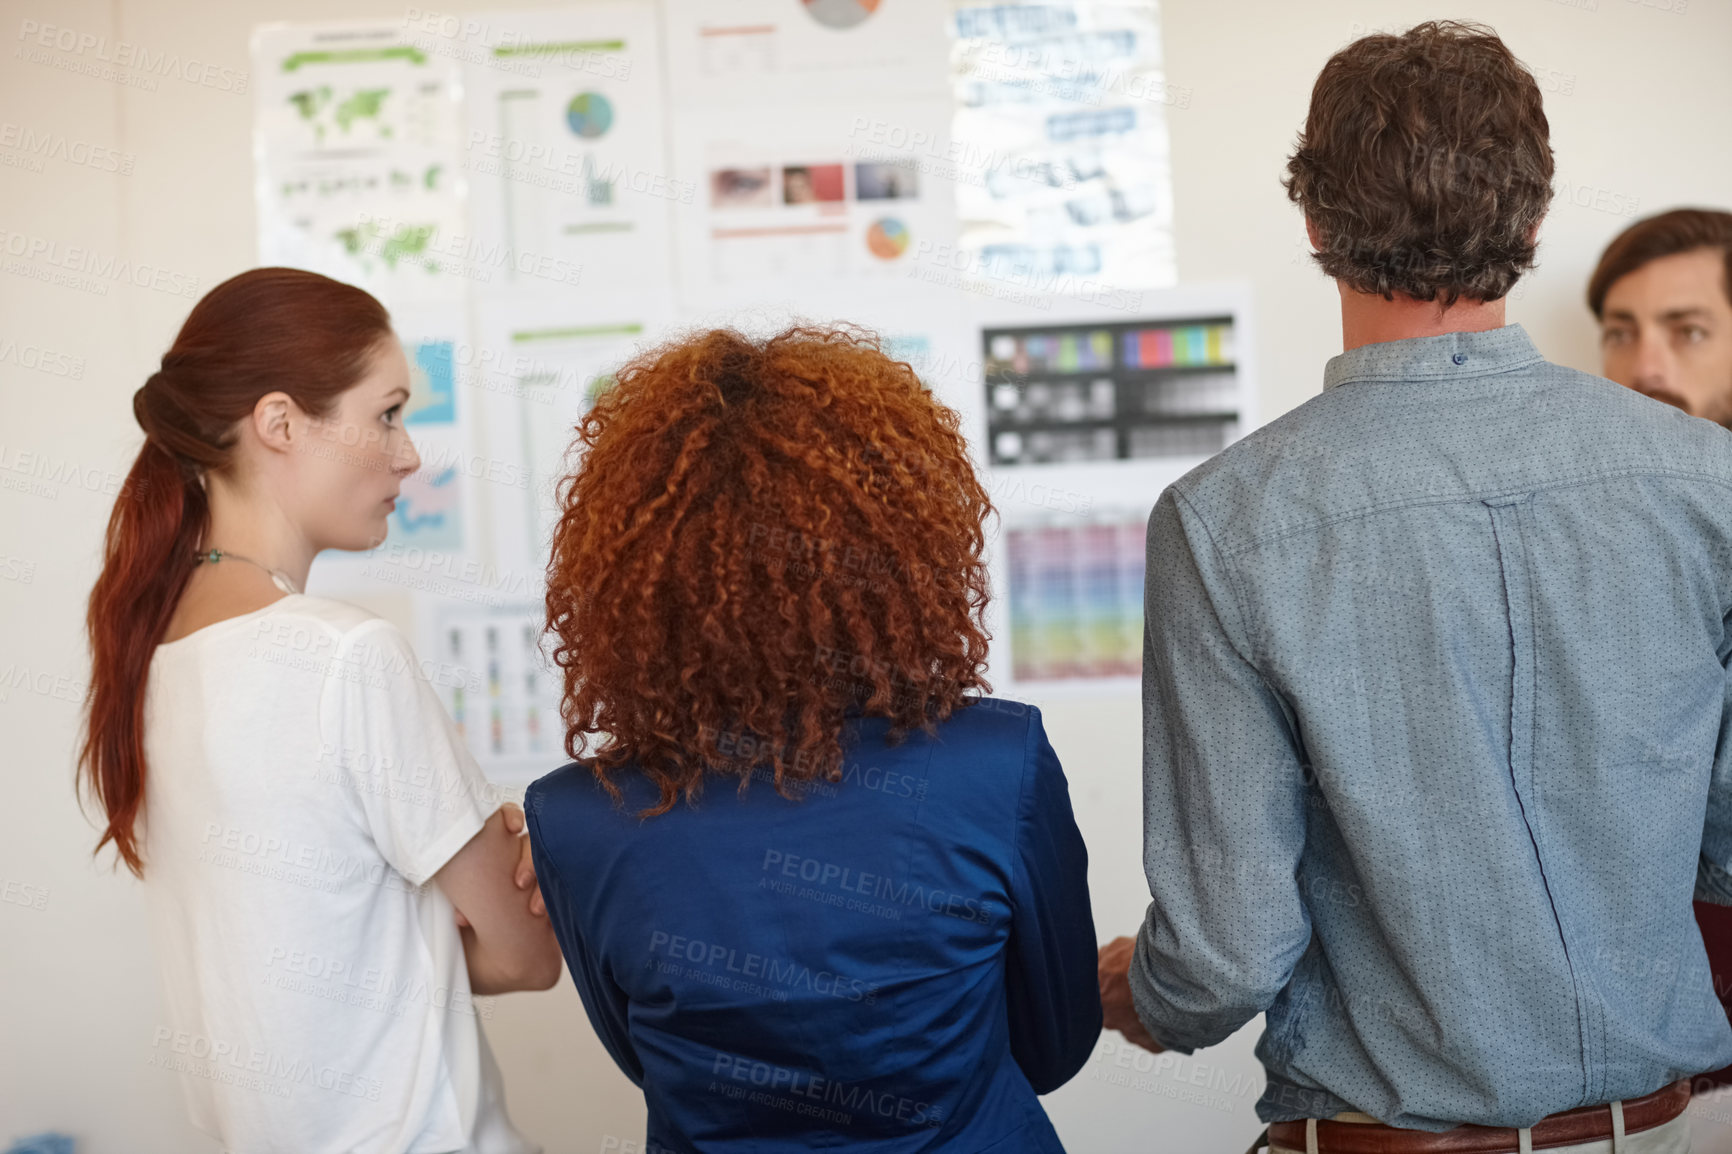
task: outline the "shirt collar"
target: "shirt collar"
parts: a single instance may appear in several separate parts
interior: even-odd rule
[[[1510,371],[1544,360],[1521,325],[1513,323],[1497,329],[1480,332],[1462,332],[1364,345],[1332,358],[1326,366],[1324,389],[1356,380],[1402,381],[1437,380],[1481,377]]]

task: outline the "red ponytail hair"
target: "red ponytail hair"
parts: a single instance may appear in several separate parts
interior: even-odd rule
[[[111,842],[132,873],[142,877],[143,863],[134,829],[145,792],[143,710],[148,669],[188,580],[210,519],[202,475],[228,467],[237,425],[266,393],[283,391],[312,416],[328,416],[340,395],[364,375],[377,344],[392,332],[385,307],[365,291],[313,273],[289,268],[259,268],[240,274],[212,288],[193,308],[158,370],[133,396],[133,412],[147,438],[121,490],[107,526],[103,567],[90,596],[86,620],[93,663],[86,706],[86,734],[77,763],[81,783],[103,808],[108,822],[96,850]]]

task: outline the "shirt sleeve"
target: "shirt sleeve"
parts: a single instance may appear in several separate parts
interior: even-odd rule
[[[1732,617],[1723,623],[1720,661],[1727,674],[1722,678],[1723,690],[1722,717],[1714,762],[1712,766],[1704,829],[1694,896],[1696,900],[1721,905],[1732,905]]]
[[[1088,887],[1086,850],[1072,813],[1066,780],[1036,708],[1030,707],[1022,785],[1018,805],[1016,857],[1011,884],[1012,922],[1008,945],[1007,988],[1011,1052],[1037,1094],[1050,1093],[1074,1076],[1087,1061],[1102,1027],[1102,1011],[1099,997],[1096,940]]]
[[[499,796],[474,759],[400,629],[379,618],[350,630],[340,641],[326,676],[320,711],[322,749],[347,773],[371,836],[385,860],[412,885],[425,885],[480,829],[500,804]]]
[[[1241,618],[1226,563],[1201,519],[1174,488],[1168,488],[1151,513],[1147,543],[1143,676],[1144,738],[1145,870],[1152,898],[1135,950],[1129,981],[1139,1017],[1158,1042],[1182,1054],[1217,1043],[1271,1005],[1310,941],[1311,924],[1296,877],[1305,834],[1302,760],[1286,708],[1247,657],[1247,625]]]
[[[601,960],[592,952],[582,931],[580,911],[562,879],[554,859],[549,855],[539,822],[543,798],[537,785],[531,785],[524,802],[535,870],[552,927],[593,1028],[620,1070],[641,1088],[644,1082],[644,1069],[630,1038],[627,994],[608,975]]]

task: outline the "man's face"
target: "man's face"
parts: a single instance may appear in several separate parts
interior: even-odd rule
[[[1604,298],[1602,328],[1603,372],[1607,378],[1695,415],[1732,427],[1732,301],[1728,297],[1725,256],[1719,248],[1704,248],[1655,259],[1613,282]]]

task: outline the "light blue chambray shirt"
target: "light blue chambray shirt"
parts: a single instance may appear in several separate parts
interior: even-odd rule
[[[1263,1010],[1268,1020],[1257,1050],[1270,1082],[1257,1113],[1267,1122],[1359,1109],[1395,1126],[1434,1130],[1465,1122],[1523,1127],[1554,1111],[1646,1094],[1677,1078],[1732,1063],[1732,1030],[1715,996],[1691,896],[1732,904],[1732,732],[1727,663],[1732,647],[1732,433],[1604,380],[1545,362],[1519,325],[1360,347],[1329,362],[1324,392],[1193,470],[1163,493],[1149,521],[1144,663],[1145,862],[1152,900],[1131,971],[1137,1011],[1156,1038],[1181,1053],[1218,1042]]]

